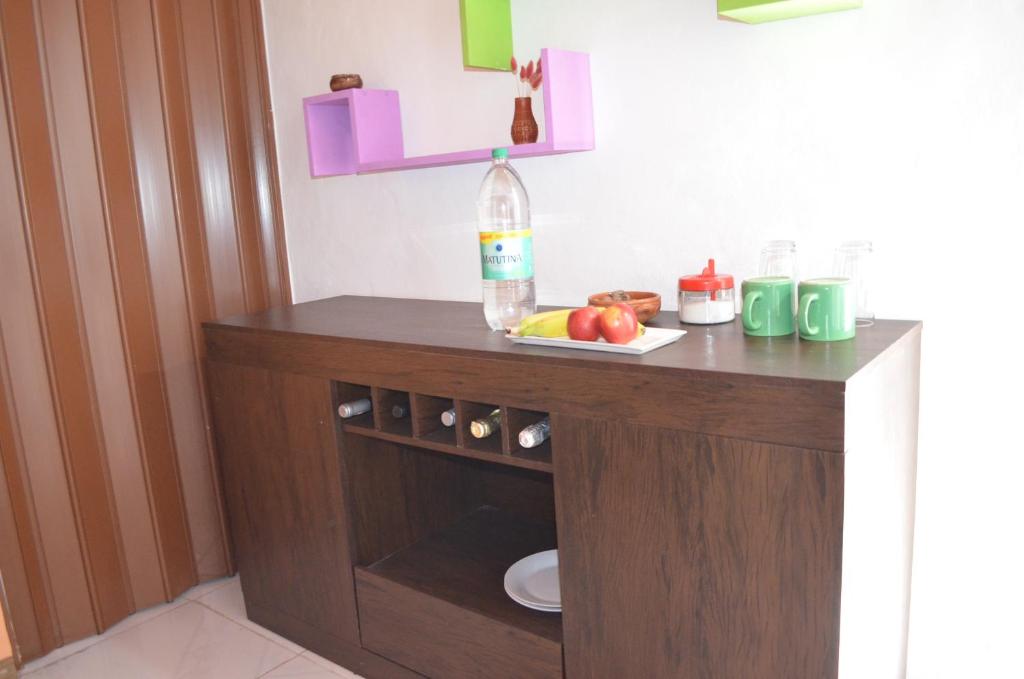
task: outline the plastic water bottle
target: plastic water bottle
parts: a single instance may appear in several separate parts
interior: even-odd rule
[[[518,325],[520,320],[534,313],[536,309],[532,239],[528,195],[518,174],[508,163],[508,149],[500,148],[492,150],[492,166],[482,182],[477,204],[482,273],[484,315],[489,326],[494,330],[501,330]]]

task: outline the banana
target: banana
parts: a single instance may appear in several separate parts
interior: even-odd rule
[[[562,337],[568,335],[567,323],[569,314],[574,310],[570,308],[544,312],[534,314],[521,320],[519,326],[507,329],[508,334],[524,337],[528,336],[543,337]]]
[[[525,337],[529,336],[553,338],[568,336],[568,316],[575,310],[570,308],[537,313],[522,319],[517,327],[507,328],[506,332],[511,335]],[[642,324],[638,323],[637,334],[638,338],[645,334],[647,328]]]

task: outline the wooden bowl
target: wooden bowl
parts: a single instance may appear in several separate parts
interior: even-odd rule
[[[330,90],[335,91],[356,88],[362,88],[363,84],[360,74],[336,74],[331,77],[330,84]]]
[[[613,292],[607,292],[597,293],[589,296],[588,301],[590,306],[607,307],[619,301],[623,301],[633,307],[640,323],[645,323],[658,314],[661,308],[661,298],[659,294],[647,291],[614,291],[618,293],[625,293],[629,299],[620,300],[613,298]]]

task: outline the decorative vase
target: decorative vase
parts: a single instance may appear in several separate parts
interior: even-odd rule
[[[511,127],[512,142],[516,145],[536,142],[539,134],[538,126],[532,111],[532,97],[516,97],[515,102],[515,108],[513,121]]]

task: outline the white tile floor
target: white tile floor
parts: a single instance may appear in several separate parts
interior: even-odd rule
[[[236,577],[204,584],[190,590],[173,602],[137,613],[100,635],[73,643],[26,665],[18,676],[30,679],[323,679],[359,679],[356,675],[286,640],[246,619],[239,582]]]

